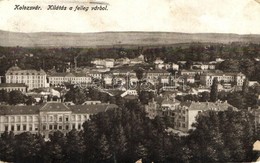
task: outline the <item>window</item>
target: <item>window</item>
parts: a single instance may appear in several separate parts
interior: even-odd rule
[[[20,122],[21,118],[19,115],[16,120],[18,122]]]
[[[46,130],[46,125],[43,125],[43,130]]]
[[[8,122],[8,117],[4,117],[4,122]]]
[[[24,124],[23,127],[23,131],[26,131],[26,124]]]
[[[76,128],[74,123],[73,125],[72,123],[72,129],[75,129]]]
[[[62,122],[62,117],[60,115],[59,120],[59,122]]]
[[[19,123],[17,126],[17,131],[21,131],[19,130],[21,129]]]
[[[5,125],[5,131],[8,131],[8,125]]]
[[[77,118],[80,122],[81,120],[81,115],[78,115]]]
[[[82,129],[81,128],[81,124],[78,124],[78,130]]]
[[[67,123],[69,121],[69,117],[66,117],[65,120]]]
[[[29,131],[32,131],[32,124],[29,124]]]
[[[59,125],[59,130],[62,130],[62,125]]]
[[[49,125],[49,130],[52,130],[53,128],[53,126],[51,125]]]
[[[54,125],[54,130],[57,130],[57,125]]]
[[[69,130],[69,125],[66,125],[66,130]]]
[[[11,125],[11,131],[14,131],[14,125]]]

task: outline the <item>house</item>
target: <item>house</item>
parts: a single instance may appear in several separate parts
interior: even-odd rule
[[[215,70],[216,66],[215,64],[209,63],[195,62],[192,64],[192,69],[196,69],[207,70]]]
[[[103,74],[103,80],[105,85],[112,85],[113,83],[113,75],[109,73],[105,73],[107,74]]]
[[[97,71],[93,71],[91,70],[86,73],[87,75],[87,76],[93,77],[91,78],[95,79],[102,79],[102,72]]]
[[[93,101],[86,101],[81,105],[92,105],[101,104],[101,101],[95,101],[91,100]]]
[[[224,111],[230,108],[236,110],[234,107],[226,102],[219,102],[219,101],[215,103],[211,102],[200,102],[186,101],[188,102],[184,102],[180,103],[175,111],[174,125],[174,129],[179,130],[183,132],[188,132],[188,130],[193,129],[192,124],[196,122],[196,117],[203,112],[212,110],[213,111]]]
[[[179,68],[179,65],[174,63],[172,65],[172,69],[175,70],[177,70],[178,72]]]
[[[126,57],[124,58],[122,58],[116,59],[115,64],[119,65],[123,65],[128,64],[130,63],[130,59]]]
[[[5,75],[6,79],[6,83],[23,83],[28,87],[28,91],[29,90],[36,88],[45,87],[49,87],[48,83],[47,82],[47,76],[44,70],[40,69],[41,70],[35,70],[31,69],[23,70],[16,65],[8,69]]]
[[[26,93],[27,91],[27,86],[23,83],[1,83],[0,86],[0,90],[7,90],[5,91],[10,92],[16,90],[23,92],[21,93]]]
[[[238,86],[242,86],[244,81],[246,78],[246,76],[244,74],[240,73],[227,73],[220,72],[216,73],[205,73],[200,76],[200,83],[205,86],[210,87],[213,83],[214,78],[217,78],[218,81],[224,83],[233,83]]]
[[[156,65],[161,64],[165,63],[164,62],[162,59],[158,58],[156,58],[156,60],[154,62]]]
[[[130,59],[130,63],[131,65],[140,64],[144,63],[144,56],[142,54],[136,58]]]
[[[154,99],[154,97],[151,101],[150,100],[146,106],[145,104],[145,111],[150,119],[154,119],[156,116],[165,117],[167,116],[168,117],[174,118],[175,112],[175,110],[180,103],[179,101],[175,99],[175,97],[168,96],[166,97],[158,97]]]
[[[106,104],[84,105],[65,105],[64,103],[56,102],[49,102],[42,105],[28,106],[0,106],[0,133],[7,131],[13,131],[15,135],[20,133],[25,132],[39,133],[43,135],[48,138],[49,134],[55,131],[59,130],[64,133],[68,132],[73,129],[82,130],[82,124],[87,120],[89,120],[91,115],[96,114],[100,112],[105,112],[109,110],[119,108],[113,104]]]
[[[133,89],[129,89],[127,90],[119,96],[124,97],[128,95],[137,96],[138,96],[138,94],[137,90]]]
[[[115,60],[113,59],[93,59],[95,60],[91,61],[91,63],[96,65],[97,66],[105,67],[106,68],[110,68],[114,67]]]

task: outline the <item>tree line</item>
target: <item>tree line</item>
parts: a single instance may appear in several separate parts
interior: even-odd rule
[[[158,57],[164,60],[166,63],[171,62],[186,61],[190,62],[199,61],[205,62],[214,60],[219,57],[228,60],[220,65],[219,68],[228,71],[239,70],[246,74],[250,79],[259,81],[259,77],[253,74],[259,73],[260,68],[258,62],[254,58],[260,58],[259,44],[241,44],[237,43],[225,44],[217,44],[191,43],[177,46],[143,47],[124,48],[122,47],[100,48],[36,48],[14,47],[0,47],[0,76],[4,76],[7,69],[16,63],[23,69],[37,69],[41,68],[47,71],[55,67],[58,72],[64,72],[68,66],[68,63],[74,64],[74,58],[77,57],[77,62],[78,66],[92,66],[91,61],[95,58],[112,58],[116,59],[125,57],[134,58],[142,54],[145,56],[145,61],[152,64]]]

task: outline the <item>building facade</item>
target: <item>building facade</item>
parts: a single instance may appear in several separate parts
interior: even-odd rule
[[[87,75],[84,73],[66,72],[68,73],[53,73],[48,75],[49,83],[52,85],[63,85],[64,83],[79,84],[88,84],[92,82],[92,77]]]
[[[0,86],[0,90],[7,90],[5,91],[10,92],[16,90],[23,92],[21,93],[26,93],[27,91],[27,86],[25,84],[21,83],[1,83]]]
[[[33,88],[49,87],[48,83],[47,82],[47,76],[44,70],[42,70],[42,69],[38,71],[36,70],[23,70],[18,67],[16,65],[8,69],[5,75],[6,79],[6,83],[24,83],[28,88],[28,90],[35,89]]]
[[[84,105],[76,105],[66,106],[65,104],[58,102],[48,102],[43,105],[37,106],[0,106],[0,133],[7,131],[13,131],[15,135],[20,133],[28,131],[34,133],[39,133],[47,137],[54,131],[59,130],[65,133],[73,129],[82,130],[82,124],[87,120],[89,120],[91,115],[96,114],[100,112],[104,112],[108,110],[117,108],[117,106],[113,104],[106,104]]]
[[[216,79],[220,82],[227,83],[233,83],[238,86],[242,86],[244,81],[246,78],[246,76],[244,74],[240,73],[205,73],[200,76],[200,83],[205,86],[210,87],[213,83],[214,78],[218,78]]]
[[[224,111],[230,108],[231,109],[235,110],[237,109],[225,102],[215,102],[217,103],[209,102],[196,102],[191,101],[187,102],[183,102],[179,105],[175,111],[174,125],[174,129],[179,130],[183,132],[188,132],[188,130],[193,129],[192,124],[196,122],[196,118],[199,114],[203,112],[212,110],[215,111]]]

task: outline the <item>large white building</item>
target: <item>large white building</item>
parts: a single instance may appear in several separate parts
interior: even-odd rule
[[[23,83],[28,87],[28,91],[29,90],[36,88],[45,87],[49,87],[49,85],[48,85],[45,71],[41,69],[42,70],[36,71],[38,70],[28,70],[30,69],[24,70],[21,69],[16,65],[8,69],[5,75],[6,79],[6,83]]]
[[[200,76],[200,83],[208,87],[212,85],[213,83],[214,78],[218,78],[217,79],[219,82],[230,83],[234,82],[237,86],[242,86],[244,81],[246,78],[246,76],[244,74],[240,73],[224,73],[218,72],[220,73],[205,73]]]
[[[91,115],[96,114],[100,112],[104,112],[108,110],[117,108],[117,106],[113,104],[106,104],[84,105],[76,105],[66,106],[65,104],[57,102],[48,102],[43,105],[31,106],[0,106],[0,133],[7,131],[12,131],[17,134],[28,131],[34,133],[39,133],[47,137],[54,131],[59,130],[65,133],[75,128],[75,129],[79,130],[83,129],[82,124],[87,120],[89,120]]]
[[[48,74],[49,83],[53,85],[63,85],[64,83],[79,84],[87,84],[92,82],[92,77],[87,75],[85,74],[87,73],[78,73],[72,72],[68,72],[66,73],[53,73],[49,75]]]
[[[188,102],[183,102],[179,105],[175,111],[174,122],[174,129],[179,130],[183,132],[188,132],[188,130],[193,129],[192,124],[196,122],[196,118],[199,114],[203,112],[212,110],[215,111],[223,111],[229,109],[229,108],[232,109],[236,110],[236,108],[226,102],[215,102],[217,103],[209,102],[196,102],[190,101]]]

